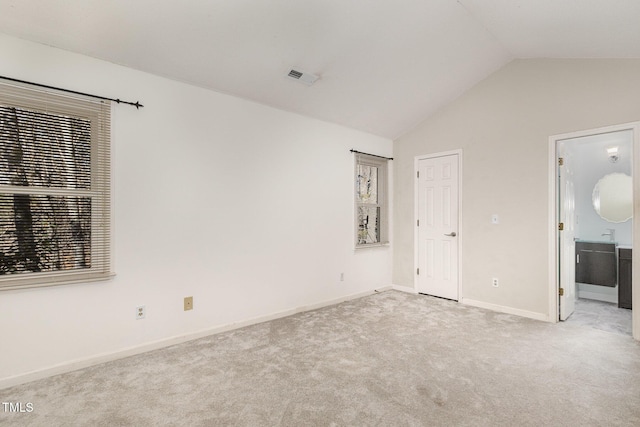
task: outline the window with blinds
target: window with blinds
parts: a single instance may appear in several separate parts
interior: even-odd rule
[[[356,240],[356,248],[360,248],[388,243],[388,224],[387,181],[388,159],[359,153],[356,154],[355,177]]]
[[[56,91],[32,88],[28,86],[0,81],[0,290],[98,280],[111,277],[110,248],[110,198],[110,116],[111,104],[107,101],[63,94]]]

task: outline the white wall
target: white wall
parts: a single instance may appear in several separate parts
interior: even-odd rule
[[[462,300],[550,320],[550,304],[549,267],[549,179],[549,136],[640,120],[640,60],[514,60],[513,61],[477,85],[394,143],[395,186],[394,191],[394,285],[412,287],[414,283],[414,199],[414,183],[413,162],[415,156],[457,149],[463,149],[462,206]],[[490,220],[493,213],[500,215],[500,225],[492,225]],[[491,277],[500,278],[500,288],[491,286]]]
[[[0,292],[0,322],[3,326],[0,359],[0,386],[99,360],[103,357],[167,342],[225,325],[367,292],[391,284],[391,247],[353,251],[353,157],[349,149],[391,156],[392,141],[89,58],[0,35],[0,75],[140,102],[146,106],[140,110],[124,105],[114,107],[113,137],[114,149],[115,279],[105,282],[15,291]],[[148,313],[145,320],[135,320],[134,307],[145,304]],[[194,311],[183,312],[183,297],[194,296]],[[301,85],[298,90],[315,90]]]

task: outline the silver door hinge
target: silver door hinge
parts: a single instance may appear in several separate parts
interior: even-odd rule
[[[419,268],[417,268],[417,273],[415,274],[419,275]]]
[[[559,156],[558,161],[559,166],[563,166],[564,162],[564,160],[561,156],[560,158]]]
[[[559,288],[559,296],[564,296],[564,290],[561,286],[561,288]]]
[[[563,222],[560,222],[558,225],[558,229],[559,231],[563,231],[564,230],[564,226]]]
[[[417,221],[417,225],[419,228],[419,218]]]
[[[419,178],[419,171],[417,171],[417,178]]]

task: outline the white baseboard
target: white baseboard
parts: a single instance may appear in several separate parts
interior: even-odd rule
[[[503,306],[489,303],[470,299],[466,298],[462,298],[459,302],[463,304],[481,308],[487,309],[498,312],[515,315],[542,321],[548,322],[552,321],[547,314],[545,314],[518,309],[506,306]]]
[[[390,287],[391,289],[403,292],[414,294],[418,294],[414,287],[410,287],[398,285],[391,285]]]
[[[379,288],[308,305],[282,311],[237,322],[217,326],[188,334],[171,337],[107,353],[100,354],[59,364],[46,368],[0,379],[0,389],[11,387],[33,381],[65,373],[132,356],[178,344],[220,333],[284,317],[337,304],[392,289],[392,285]]]

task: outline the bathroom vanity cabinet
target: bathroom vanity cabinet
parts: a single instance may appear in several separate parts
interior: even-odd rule
[[[617,274],[616,247],[615,243],[576,241],[576,282],[602,286],[615,287],[617,283]]]
[[[631,287],[632,279],[631,281],[632,273],[632,249],[624,248],[619,248],[618,251],[619,276],[618,297],[618,307],[623,308],[632,309],[632,291]]]

